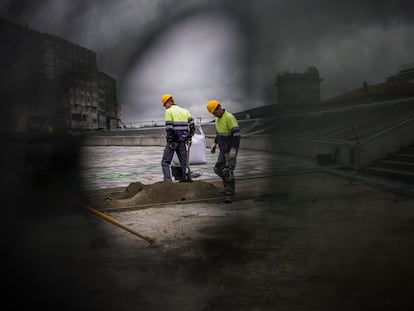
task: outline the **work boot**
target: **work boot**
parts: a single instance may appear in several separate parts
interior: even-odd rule
[[[223,180],[223,185],[227,194],[234,195],[235,186],[235,182],[234,175],[231,169],[227,168],[226,168],[224,169],[223,170],[223,175],[222,182]]]
[[[230,196],[234,195],[234,191],[231,183],[226,182],[224,187],[225,193],[225,195],[230,195]]]
[[[192,180],[191,177],[191,173],[186,173],[184,177],[180,179],[180,182],[190,182],[191,184]]]
[[[225,198],[224,202],[227,203],[231,203],[232,201],[232,197],[233,199],[234,194],[231,190],[227,189],[225,189]]]

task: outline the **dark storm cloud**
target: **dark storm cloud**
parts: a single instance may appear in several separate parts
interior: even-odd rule
[[[353,87],[358,87],[365,79],[369,82],[376,82],[397,71],[400,64],[413,61],[411,54],[414,48],[414,44],[411,33],[413,29],[412,18],[412,4],[407,1],[280,1],[276,3],[267,2],[262,6],[251,5],[248,10],[250,19],[246,15],[244,19],[250,24],[254,49],[252,49],[252,62],[269,65],[274,72],[286,70],[295,70],[302,71],[313,65],[317,66],[324,80],[321,85],[323,93],[329,96]]]
[[[161,42],[167,33],[177,35],[181,40],[169,40],[169,62],[172,63],[169,74],[173,88],[189,108],[202,114],[200,107],[207,98],[216,97],[226,103],[234,111],[274,103],[276,91],[274,84],[277,73],[286,70],[302,72],[312,65],[317,67],[323,80],[321,84],[322,97],[327,98],[360,86],[363,82],[376,83],[397,72],[400,65],[413,62],[414,41],[413,10],[412,1],[329,1],[325,0],[313,1],[286,0],[274,1],[238,1],[234,0],[220,1],[203,0],[179,2],[175,1],[139,1],[125,0],[87,1],[59,0],[53,1],[5,1],[1,8],[2,14],[42,32],[53,33],[73,42],[96,51],[99,69],[115,77],[118,82],[120,99],[130,99],[120,103],[129,120],[140,120],[151,116],[162,118],[162,112],[159,108],[148,110],[149,102],[158,100],[163,91],[160,67],[167,55],[158,52],[166,48]],[[124,93],[132,89],[122,86],[146,80],[139,76],[139,72],[146,72],[152,83],[137,85],[140,94]],[[226,46],[227,52],[200,57],[200,53],[212,53],[211,45],[223,46],[223,40],[231,41]],[[210,75],[209,71],[218,61],[226,71],[218,75]],[[208,30],[211,38],[203,41],[197,39],[197,33],[202,31],[201,27]],[[231,67],[223,65],[228,61],[227,54],[235,54],[237,61]],[[190,60],[204,61],[203,74],[194,71],[200,67]],[[213,26],[219,14],[223,26],[220,32]],[[175,41],[186,47],[186,52],[177,47]],[[186,67],[183,57],[192,65]],[[214,59],[211,55],[219,55],[222,59]],[[216,84],[209,88],[213,77]],[[210,25],[205,19],[211,17]],[[192,74],[193,80],[187,77]],[[196,22],[198,18],[204,22]],[[181,29],[181,33],[173,30]]]

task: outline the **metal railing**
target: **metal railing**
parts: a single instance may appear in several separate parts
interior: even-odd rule
[[[134,129],[152,127],[161,127],[165,126],[165,120],[163,119],[159,119],[155,120],[139,120],[131,122],[122,122],[123,125],[125,129]],[[209,123],[213,121],[214,121],[214,117],[207,117],[209,118],[203,117],[205,118],[199,117],[194,117],[195,122],[200,125]]]

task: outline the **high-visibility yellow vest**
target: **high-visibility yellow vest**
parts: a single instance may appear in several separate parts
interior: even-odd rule
[[[195,131],[195,126],[194,121],[189,111],[174,104],[169,107],[171,108],[166,109],[165,114],[165,121],[167,136],[167,141],[175,141],[180,142],[185,141],[188,136],[192,136]]]
[[[217,135],[223,136],[227,136],[231,135],[232,130],[233,130],[239,127],[238,124],[237,120],[233,115],[226,111],[225,110],[221,117],[216,117],[216,123],[215,121]],[[239,135],[240,135],[239,132],[234,134]]]
[[[216,135],[215,142],[220,145],[220,150],[223,150],[223,152],[228,152],[231,147],[239,148],[240,138],[240,131],[237,119],[230,113],[225,110],[221,117],[215,117]]]

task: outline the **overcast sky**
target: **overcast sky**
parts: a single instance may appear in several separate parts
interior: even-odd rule
[[[341,1],[315,0],[257,0],[253,1],[233,0],[157,0],[39,0],[21,1],[0,1],[1,16],[29,26],[35,30],[57,35],[97,53],[98,69],[114,77],[118,85],[118,99],[122,109],[122,120],[126,123],[144,120],[163,120],[164,112],[160,98],[165,93],[173,94],[178,105],[189,109],[194,117],[210,117],[204,106],[209,99],[219,99],[231,113],[276,102],[276,89],[274,85],[277,73],[287,70],[301,72],[312,66],[317,67],[323,80],[321,84],[321,97],[325,99],[361,86],[364,81],[370,84],[383,82],[385,78],[398,72],[400,66],[414,61],[414,1],[351,0]]]

